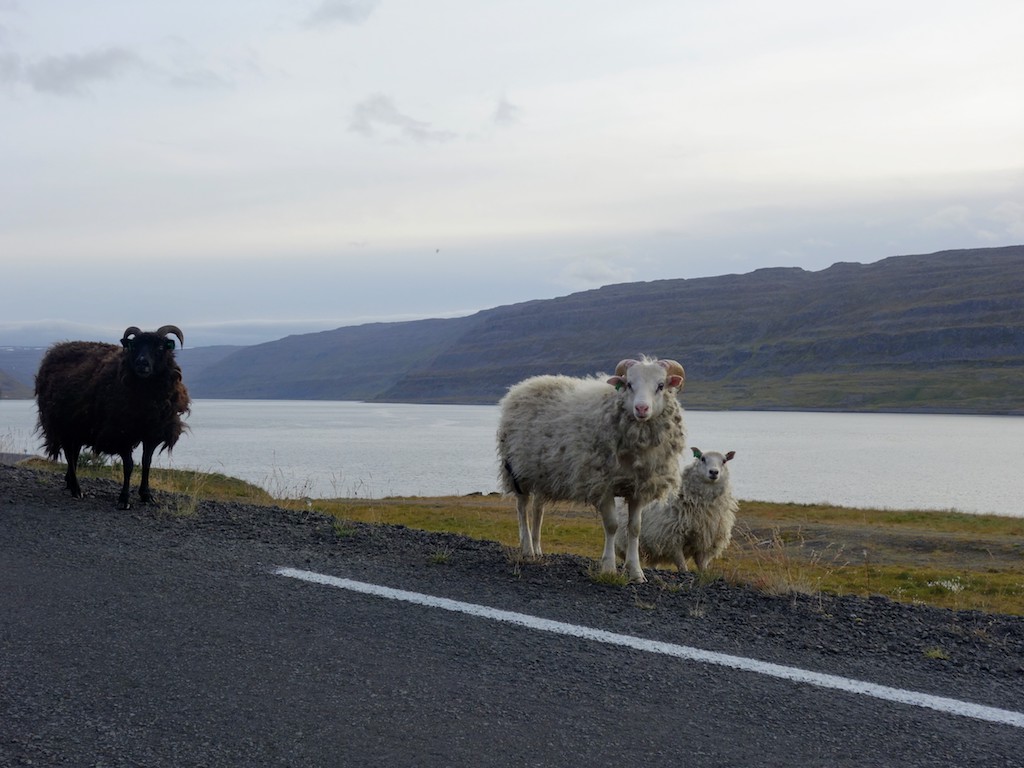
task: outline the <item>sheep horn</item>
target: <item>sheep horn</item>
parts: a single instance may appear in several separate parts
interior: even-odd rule
[[[166,325],[161,327],[156,331],[157,335],[162,336],[172,333],[177,336],[182,347],[184,346],[183,332],[176,326],[172,325]]]
[[[129,326],[125,331],[122,338],[122,342],[126,341],[132,336],[136,336],[141,334],[142,332],[139,328],[134,326]]]
[[[616,367],[615,374],[617,376],[624,376],[628,368],[638,363],[638,361],[631,359],[625,359],[620,361]]]
[[[670,375],[679,375],[685,383],[685,372],[681,364],[674,360],[668,359],[658,360],[659,365],[666,369],[667,373]],[[681,384],[680,389],[683,388]]]

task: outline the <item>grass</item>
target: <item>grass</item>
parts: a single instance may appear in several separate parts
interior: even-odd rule
[[[716,579],[748,585],[770,595],[800,594],[881,595],[899,601],[1024,616],[1024,519],[954,512],[874,510],[802,504],[744,501],[741,505],[731,547],[695,583]],[[497,495],[425,498],[341,499],[280,498],[246,482],[217,473],[154,469],[151,474],[153,490],[174,493],[174,501],[157,498],[173,514],[192,515],[205,498],[275,505],[298,511],[314,510],[334,517],[337,535],[346,536],[352,522],[399,524],[428,531],[456,533],[505,544],[508,562],[515,570],[521,563],[514,503]],[[597,512],[577,505],[554,504],[546,508],[543,542],[545,554],[568,553],[595,560],[589,576],[596,583],[618,585],[626,580],[598,574],[597,562],[604,540]],[[107,477],[120,482],[119,466],[88,466],[79,475]],[[450,563],[455,553],[444,548],[431,555],[432,564]],[[37,465],[63,472],[63,465],[37,461]]]
[[[794,594],[885,595],[893,600],[1024,616],[1024,519],[948,512],[874,510],[812,505],[743,502],[730,549],[700,579],[724,579],[730,583],[750,585],[768,595]],[[396,524],[433,531],[447,531],[505,544],[510,563],[519,562],[517,521],[512,502],[496,496],[314,500],[314,509],[341,519]],[[599,574],[597,564],[604,540],[597,513],[571,505],[551,505],[544,518],[544,553],[571,553],[595,560],[589,576],[596,583],[618,585],[626,579]]]

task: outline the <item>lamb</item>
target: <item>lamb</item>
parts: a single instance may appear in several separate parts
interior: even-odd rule
[[[514,384],[500,402],[500,416],[497,434],[501,486],[506,494],[515,495],[522,553],[528,557],[540,556],[544,504],[549,501],[572,501],[594,505],[601,514],[605,535],[601,572],[616,573],[615,535],[619,525],[615,510],[615,496],[625,497],[627,504],[625,565],[631,581],[646,581],[639,562],[638,545],[642,506],[675,493],[679,483],[679,460],[685,444],[683,413],[676,396],[686,380],[684,370],[677,361],[643,357],[619,362],[614,376],[577,378],[560,375],[539,375]],[[527,504],[532,495],[532,520],[527,516]]]
[[[695,460],[682,471],[679,490],[675,498],[651,503],[643,511],[643,524],[639,545],[641,559],[650,566],[673,563],[679,571],[687,571],[687,558],[692,557],[698,569],[702,571],[728,547],[739,505],[732,492],[727,463],[735,457],[735,451],[702,453],[699,448],[691,447]],[[620,532],[615,541],[616,551],[620,554],[626,550],[628,542]],[[627,512],[620,503],[618,513],[620,521],[626,519]]]
[[[166,325],[153,332],[144,332],[133,326],[125,330],[120,346],[98,342],[72,341],[55,344],[43,357],[35,379],[35,391],[38,413],[38,431],[43,435],[46,454],[55,461],[62,450],[68,465],[64,482],[73,497],[82,498],[76,470],[81,448],[87,446],[100,453],[120,456],[123,467],[123,483],[118,502],[122,509],[129,509],[129,484],[134,465],[132,455],[134,448],[142,443],[142,474],[138,497],[146,503],[153,500],[149,485],[150,464],[157,446],[169,453],[186,427],[180,416],[190,411],[190,398],[174,355],[175,342],[167,337],[173,333],[183,345],[183,332],[174,325]]]

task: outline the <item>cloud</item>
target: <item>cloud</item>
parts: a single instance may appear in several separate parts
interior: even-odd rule
[[[635,269],[617,266],[610,257],[597,256],[595,257],[583,257],[567,264],[560,272],[558,282],[573,290],[581,290],[600,287],[606,285],[634,281]]]
[[[336,23],[340,23],[356,25],[365,22],[376,8],[377,4],[376,0],[323,0],[306,19],[306,26],[318,26]]]
[[[990,214],[988,218],[1001,224],[1004,228],[1007,235],[1016,238],[1024,238],[1024,204],[1013,201],[1004,201],[996,206]]]
[[[994,241],[1010,238],[1024,238],[1024,204],[1014,201],[1005,200],[995,205],[985,213],[972,211],[968,206],[961,204],[949,205],[925,217],[922,223],[924,230],[971,232],[983,240]]]
[[[966,205],[949,205],[926,217],[922,223],[925,229],[959,229],[969,226],[971,218],[971,211]]]
[[[231,87],[231,82],[219,74],[209,69],[201,68],[183,71],[168,78],[171,85],[178,88],[207,90],[212,89],[226,89]]]
[[[522,109],[508,101],[505,97],[501,97],[493,115],[493,121],[496,125],[507,126],[515,124],[519,122],[520,116]]]
[[[390,98],[382,94],[375,94],[356,104],[352,111],[350,126],[350,130],[372,138],[381,129],[392,129],[404,138],[419,142],[441,142],[450,140],[456,137],[454,133],[432,128],[429,123],[425,123],[400,112]]]
[[[16,56],[9,54],[0,55],[0,85],[10,85],[18,82],[21,78],[21,65],[20,60]]]
[[[124,48],[114,47],[78,55],[52,56],[44,58],[26,68],[25,77],[34,90],[62,95],[74,95],[82,93],[89,84],[99,81],[107,81],[115,79],[128,71],[142,67],[144,62],[134,53]]]

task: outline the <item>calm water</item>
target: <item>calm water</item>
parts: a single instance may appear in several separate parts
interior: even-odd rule
[[[730,466],[737,495],[742,499],[902,509],[946,509],[1024,516],[1024,418],[932,415],[686,411],[688,443],[706,450],[738,452]],[[193,404],[189,434],[184,435],[170,458],[161,455],[157,465],[220,472],[258,484],[278,496],[377,498],[396,495],[456,495],[497,490],[494,437],[498,416],[497,406],[451,406],[309,401],[246,401],[202,400]],[[0,451],[38,453],[33,401],[0,401]]]

